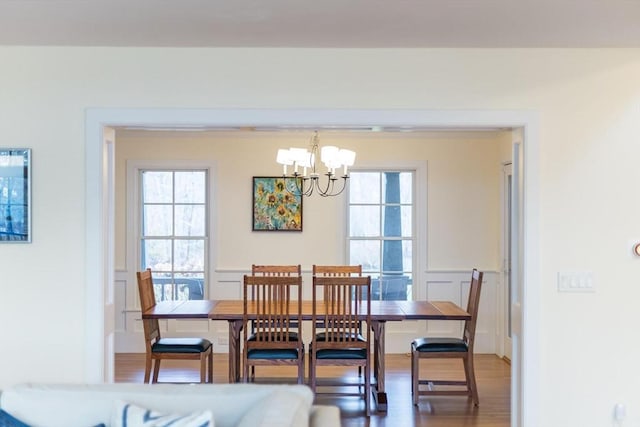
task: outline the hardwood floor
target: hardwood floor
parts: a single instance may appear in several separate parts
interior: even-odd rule
[[[402,354],[388,354],[386,358],[386,389],[388,397],[388,412],[376,412],[372,407],[372,414],[369,420],[363,415],[364,401],[357,397],[328,396],[318,395],[315,403],[336,405],[341,408],[342,427],[378,426],[423,427],[508,427],[510,423],[510,365],[495,355],[475,355],[475,366],[481,405],[475,408],[469,398],[451,396],[421,397],[418,408],[412,405],[411,394],[410,356]],[[144,372],[144,354],[115,354],[115,382],[143,382]],[[198,363],[187,361],[163,361],[159,377],[159,382],[199,382]],[[438,373],[440,377],[451,379],[462,379],[462,363],[458,360],[423,360],[420,365],[421,375],[425,374],[429,371]],[[280,377],[295,384],[295,368],[279,367],[261,367],[256,376]],[[214,383],[224,383],[228,381],[227,354],[214,354]],[[354,368],[326,367],[320,374],[334,377],[358,375]]]

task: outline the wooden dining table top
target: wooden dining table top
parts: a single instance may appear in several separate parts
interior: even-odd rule
[[[371,301],[371,320],[381,321],[426,320],[469,320],[471,315],[451,301]],[[243,300],[189,300],[187,301],[166,301],[160,302],[150,309],[142,313],[142,318],[171,319],[196,319],[225,320],[230,321],[243,319],[244,305]],[[303,320],[312,320],[313,301],[302,301],[302,314]],[[250,306],[247,312],[252,313],[253,311]],[[294,306],[298,302],[291,302]]]

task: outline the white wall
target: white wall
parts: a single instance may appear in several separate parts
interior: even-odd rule
[[[540,426],[610,426],[613,403],[623,401],[628,407],[627,425],[640,425],[639,373],[635,359],[640,345],[633,335],[640,289],[635,283],[640,260],[629,255],[630,240],[640,239],[640,200],[634,174],[640,153],[640,50],[549,49],[437,50],[373,50],[33,48],[0,47],[0,131],[2,145],[33,148],[33,244],[0,246],[1,285],[0,338],[4,344],[0,357],[0,387],[22,381],[83,381],[84,373],[85,319],[84,114],[88,107],[254,108],[361,108],[457,110],[527,110],[539,113],[539,254],[539,281],[540,313],[536,313],[540,347],[528,350],[529,357],[539,365],[540,394],[524,397],[540,402],[536,412]],[[595,275],[595,294],[559,294],[556,289],[557,272],[565,270],[590,270]]]

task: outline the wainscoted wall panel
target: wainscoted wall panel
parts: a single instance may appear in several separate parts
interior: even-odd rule
[[[117,271],[115,284],[116,296],[116,352],[144,352],[143,332],[135,274],[130,275],[123,271]],[[454,321],[405,321],[403,322],[387,322],[386,327],[386,352],[391,353],[406,353],[410,351],[410,343],[414,338],[422,336],[461,336],[462,322]],[[466,307],[470,280],[470,271],[429,271],[424,274],[422,285],[416,288],[417,299],[440,300],[453,301],[462,307]],[[476,336],[476,353],[496,353],[497,311],[497,286],[500,275],[495,271],[485,271]],[[209,338],[214,344],[214,352],[223,353],[228,352],[228,323],[224,321],[182,320],[161,321],[161,330],[169,336],[195,335]],[[208,296],[213,299],[242,299],[242,276],[250,272],[239,270],[215,271],[211,276]],[[312,280],[310,271],[304,271],[303,276],[303,299],[311,299],[311,286]],[[305,341],[310,340],[310,327],[303,326]]]
[[[249,274],[251,271],[239,271],[235,270],[231,271],[216,272],[211,283],[214,283],[210,288],[211,299],[242,299],[242,287],[244,274]]]

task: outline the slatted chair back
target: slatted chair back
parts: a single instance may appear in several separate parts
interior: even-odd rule
[[[348,277],[355,276],[359,277],[362,276],[362,265],[315,265],[315,263],[312,267],[312,275],[322,277]],[[362,322],[359,322],[359,332],[362,333]],[[321,322],[318,326],[322,326]],[[358,368],[361,370],[361,367]]]
[[[284,276],[245,276],[244,284],[245,288],[244,311],[245,325],[249,322],[249,318],[253,312],[255,328],[254,333],[255,343],[268,342],[284,342],[289,341],[290,332],[294,329],[292,325],[302,321],[301,278]],[[250,293],[251,297],[247,297]]]
[[[313,281],[313,301],[312,318],[314,345],[317,350],[328,348],[370,348],[370,328],[366,329],[363,337],[360,332],[360,323],[363,321],[370,325],[370,312],[371,306],[370,291],[370,277],[350,277],[346,276],[324,277],[314,276]],[[317,340],[319,329],[325,334],[321,342]],[[323,295],[321,301],[317,293],[321,291]]]

